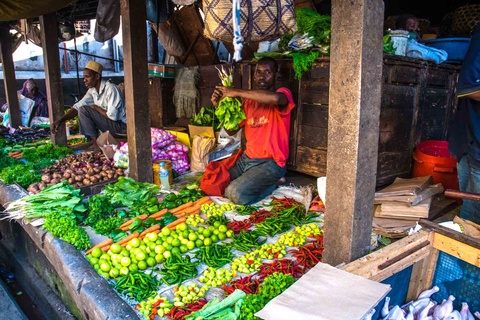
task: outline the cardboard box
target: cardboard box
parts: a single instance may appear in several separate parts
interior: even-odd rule
[[[194,136],[197,135],[213,137],[215,137],[215,135],[213,127],[209,126],[202,126],[188,125],[189,129],[190,140],[192,141]]]
[[[119,144],[117,140],[112,136],[108,130],[98,136],[97,140],[97,144],[104,154],[108,159],[113,159],[115,152],[114,146],[119,146]]]
[[[152,63],[148,63],[148,75],[151,76],[156,77],[171,78],[175,78],[176,70],[177,66],[176,65],[156,64]]]

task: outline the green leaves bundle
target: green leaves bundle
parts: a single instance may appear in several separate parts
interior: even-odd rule
[[[215,112],[215,114],[218,118],[221,126],[228,130],[236,130],[240,127],[237,125],[247,118],[244,113],[241,102],[237,98],[225,97],[221,99]],[[217,69],[223,86],[228,87],[233,87],[233,81],[232,70],[226,71],[222,68],[223,69]]]

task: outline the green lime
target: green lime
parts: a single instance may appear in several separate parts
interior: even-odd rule
[[[219,225],[218,228],[219,232],[224,233],[229,229],[224,225]]]
[[[189,232],[188,238],[189,240],[194,241],[198,239],[198,237],[196,233],[192,232],[190,234]]]
[[[211,230],[207,229],[205,229],[202,234],[204,234],[202,235],[206,238],[210,237],[212,233]]]
[[[179,247],[182,243],[181,244],[181,240],[177,239],[174,239],[171,244],[171,245],[175,247]]]
[[[180,249],[179,247],[175,247],[173,248],[172,248],[171,252],[173,255],[180,254]]]
[[[218,235],[218,239],[221,241],[225,240],[227,237],[225,233],[220,232]]]
[[[183,253],[187,252],[188,251],[188,247],[187,246],[182,244],[179,248],[180,248],[180,252]]]
[[[146,262],[149,267],[153,267],[156,263],[156,262],[155,258],[151,257],[150,257],[148,258],[147,258]]]
[[[187,242],[186,246],[188,250],[191,250],[195,248],[195,242],[190,240],[190,241]]]
[[[211,237],[211,241],[215,243],[216,241],[217,243],[219,239],[217,235],[215,234],[214,233]]]
[[[203,240],[203,244],[206,246],[208,246],[212,244],[212,239],[208,238],[206,238]]]
[[[195,242],[195,246],[198,247],[199,247],[203,246],[203,242],[204,244],[203,240],[199,239],[198,238]]]
[[[143,261],[139,261],[138,264],[138,269],[140,270],[144,270],[146,269],[148,265],[147,266],[147,262]]]
[[[213,225],[216,229],[217,228],[221,225],[221,222],[219,221],[215,221]]]

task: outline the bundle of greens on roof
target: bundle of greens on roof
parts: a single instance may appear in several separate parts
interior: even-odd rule
[[[282,50],[290,53],[293,59],[293,66],[296,78],[300,79],[306,71],[308,71],[315,60],[320,54],[329,54],[330,50],[331,16],[325,15],[321,15],[314,11],[306,8],[301,8],[296,10],[296,16],[297,30],[294,34],[290,33],[285,35],[280,39],[279,46]]]
[[[395,54],[396,50],[393,45],[393,41],[390,36],[389,31],[385,31],[384,33],[383,40],[383,51],[388,54]]]
[[[213,127],[215,131],[219,131],[221,128],[220,120],[218,118],[215,114],[215,109],[213,105],[211,105],[207,107],[202,107],[199,112],[194,114],[194,117],[190,120],[190,124],[198,126],[211,126]]]

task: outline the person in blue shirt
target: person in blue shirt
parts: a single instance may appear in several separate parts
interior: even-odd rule
[[[473,32],[470,44],[460,70],[457,86],[458,105],[454,120],[449,130],[449,151],[455,157],[458,162],[457,168],[458,174],[460,191],[475,193],[480,193],[480,24],[477,24]],[[464,200],[460,213],[460,217],[471,221],[480,224],[480,202],[469,200]]]

